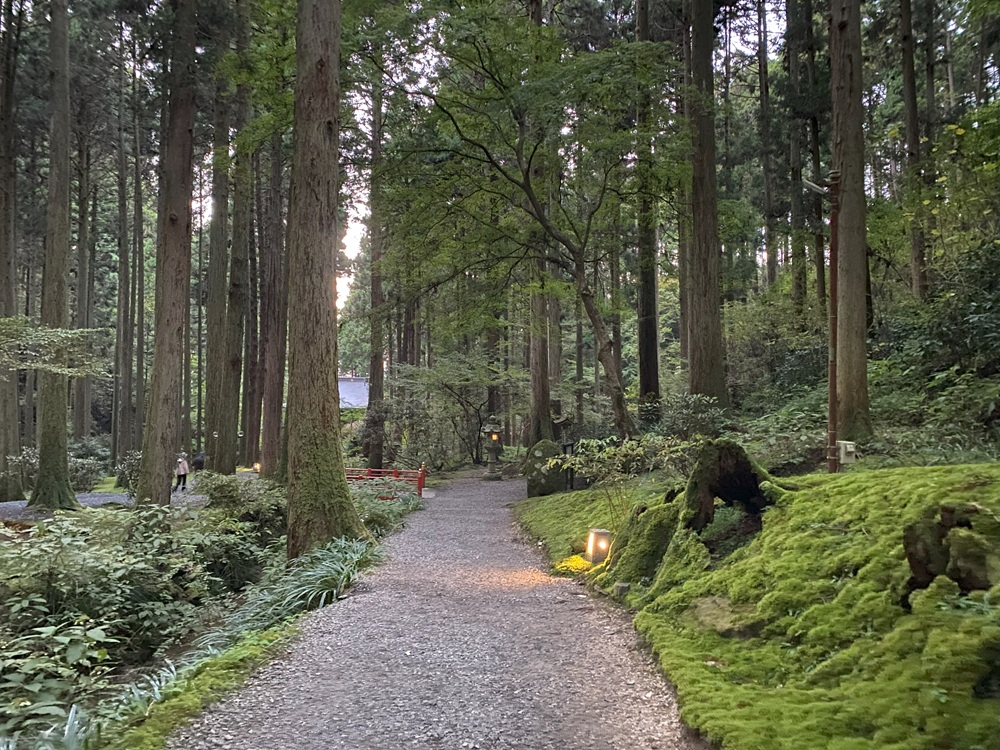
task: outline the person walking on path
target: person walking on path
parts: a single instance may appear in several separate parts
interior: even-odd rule
[[[426,509],[409,516],[404,530],[385,541],[387,561],[362,578],[345,599],[307,615],[299,624],[299,634],[282,657],[257,671],[244,687],[177,731],[168,744],[169,750],[605,750],[706,750],[706,745],[683,729],[672,691],[636,637],[629,615],[592,596],[571,580],[551,577],[534,547],[524,544],[512,526],[511,503],[524,497],[525,482],[490,482],[461,478],[425,497]]]
[[[187,476],[190,471],[189,465],[187,459],[187,454],[182,452],[179,457],[175,468],[176,484],[173,491],[181,490],[186,492],[186,484]]]

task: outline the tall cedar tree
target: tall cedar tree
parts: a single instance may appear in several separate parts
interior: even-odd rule
[[[866,281],[867,277],[865,170],[863,124],[865,114],[862,101],[862,80],[861,17],[860,0],[831,0],[830,44],[831,66],[833,167],[840,172],[841,195],[838,226],[839,240],[838,254],[837,383],[837,419],[841,439],[860,440],[873,435],[868,396],[867,365]]]
[[[696,0],[692,4],[691,52],[693,93],[691,104],[692,129],[694,134],[692,196],[693,212],[693,232],[689,263],[689,386],[692,393],[715,397],[720,405],[728,405],[722,332],[720,281],[720,247],[717,223],[716,155],[715,138],[714,91],[712,60],[714,43],[713,4]]]
[[[225,356],[220,380],[219,403],[221,407],[214,426],[219,435],[215,448],[214,470],[226,474],[235,473],[239,443],[238,432],[240,408],[240,388],[243,363],[243,346],[248,298],[249,271],[248,260],[250,249],[252,214],[251,210],[252,190],[251,152],[244,138],[236,141],[233,178],[232,237],[227,309],[226,313]],[[244,60],[249,46],[249,13],[246,0],[237,0],[236,5],[236,38],[238,54]],[[234,125],[237,132],[242,132],[250,120],[249,83],[242,79],[236,88]]]
[[[230,183],[229,167],[230,125],[229,77],[219,64],[216,73],[213,121],[212,176],[212,213],[209,237],[209,257],[206,300],[207,358],[205,417],[207,468],[221,472],[220,425],[224,417],[222,386],[226,364],[227,278],[229,232],[228,228]],[[217,57],[221,58],[229,48],[229,25],[226,19],[220,24],[215,41]]]
[[[66,328],[68,324],[68,268],[70,249],[70,153],[68,8],[66,0],[52,0],[50,7],[50,72],[52,109],[46,227],[45,264],[43,275],[41,325],[53,328]],[[44,371],[39,374],[39,396],[40,406],[38,478],[29,503],[31,507],[51,509],[70,509],[79,507],[69,481],[67,419],[68,415],[67,396],[68,380],[65,375]]]
[[[261,476],[275,477],[279,466],[284,392],[287,298],[287,277],[284,253],[282,210],[283,154],[281,131],[276,130],[271,134],[270,153],[270,174],[268,190],[267,240],[261,250],[262,279],[261,310],[262,347],[264,362],[261,445]]]
[[[337,0],[298,0],[296,32],[296,71],[289,252],[288,486],[287,556],[292,559],[336,537],[363,537],[366,533],[349,494],[342,455],[338,379],[336,285],[339,110],[339,60],[341,3]]]
[[[381,47],[376,47],[375,52],[375,62],[372,83],[369,219],[368,230],[370,253],[370,337],[369,398],[366,412],[365,431],[368,453],[368,468],[383,469],[385,433],[384,375],[385,339],[383,328],[383,292],[381,264],[383,236],[382,182],[383,92]]]
[[[191,272],[191,206],[193,182],[193,133],[195,102],[195,48],[197,25],[197,0],[178,0],[174,10],[170,96],[168,107],[168,124],[163,151],[163,210],[158,218],[161,241],[157,251],[156,276],[155,349],[149,393],[149,414],[144,426],[141,467],[136,492],[137,499],[162,504],[169,504],[171,479],[179,439],[183,354]]]
[[[640,99],[637,115],[638,156],[637,173],[639,198],[637,221],[638,225],[637,241],[639,266],[637,327],[640,413],[648,417],[658,416],[660,396],[659,375],[659,343],[657,310],[658,274],[656,231],[656,207],[652,182],[653,156],[649,127],[651,94],[644,90]],[[650,42],[649,0],[636,0],[636,38],[638,42]]]
[[[15,289],[15,256],[14,233],[16,177],[14,111],[14,87],[18,49],[18,40],[21,24],[21,10],[15,17],[13,0],[4,0],[2,24],[0,31],[0,318],[18,314]],[[0,371],[0,502],[24,499],[19,473],[8,473],[7,456],[20,453],[17,376],[14,371]]]
[[[0,31],[0,316],[13,316],[17,314],[15,286],[15,257],[14,232],[16,176],[13,98],[21,14],[13,14],[13,0],[6,0],[3,6],[3,27]],[[0,502],[24,499],[20,478],[16,473],[8,474],[7,456],[20,453],[17,380],[15,372],[0,372]]]

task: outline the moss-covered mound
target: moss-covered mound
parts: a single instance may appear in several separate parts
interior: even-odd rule
[[[994,465],[916,468],[803,478],[796,492],[765,491],[773,504],[762,513],[760,531],[718,560],[703,543],[714,527],[697,532],[677,522],[668,541],[663,532],[688,497],[651,505],[648,496],[636,502],[648,507],[632,521],[650,516],[644,528],[634,528],[613,543],[619,546],[614,567],[602,566],[591,574],[602,586],[622,575],[637,576],[626,601],[639,607],[636,626],[649,639],[669,677],[678,685],[684,719],[728,750],[997,750],[1000,742],[1000,587],[991,551],[1000,550],[1000,469]],[[521,521],[548,543],[547,531],[559,529],[563,543],[548,546],[558,560],[563,550],[581,544],[586,527],[608,522],[590,505],[573,501],[575,493],[539,499]],[[903,540],[907,526],[941,522],[954,507],[963,508],[964,522],[939,533],[951,558],[931,562],[946,572],[917,587]],[[992,590],[963,590],[984,573]],[[649,551],[664,550],[653,571]],[[579,541],[564,537],[569,529],[579,530]],[[634,543],[642,553],[629,556]]]

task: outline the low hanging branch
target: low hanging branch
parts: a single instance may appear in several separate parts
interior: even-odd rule
[[[103,329],[67,329],[36,326],[25,316],[0,318],[0,371],[23,370],[32,370],[74,377],[92,376],[99,377],[107,376],[106,368],[100,356],[94,350],[97,337],[106,333]]]

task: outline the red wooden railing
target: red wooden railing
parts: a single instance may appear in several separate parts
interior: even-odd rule
[[[420,470],[390,469],[346,468],[346,475],[348,480],[392,479],[407,482],[415,486],[418,496],[422,496],[426,478],[426,464],[421,464]]]

